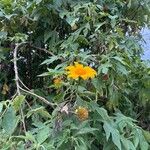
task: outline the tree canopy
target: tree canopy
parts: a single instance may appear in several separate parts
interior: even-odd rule
[[[148,150],[150,141],[150,68],[141,58],[143,51],[139,41],[143,39],[140,34],[140,30],[145,26],[149,27],[150,23],[150,0],[47,0],[0,0],[0,101],[0,149],[5,150],[67,150],[89,150],[87,149],[97,150],[101,149],[106,150]]]

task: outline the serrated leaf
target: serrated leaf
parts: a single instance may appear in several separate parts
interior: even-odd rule
[[[114,144],[118,147],[119,150],[121,150],[121,145],[120,138],[121,138],[118,130],[114,128],[112,124],[110,123],[112,122],[104,122],[103,128],[104,128],[106,135],[106,139],[108,140],[111,134],[112,138],[112,140]]]
[[[121,140],[121,141],[123,145],[126,150],[136,150],[136,149],[132,142],[131,141],[126,139],[127,138],[122,137]]]
[[[48,112],[48,111],[45,110],[47,109],[41,109],[39,112],[40,115],[47,118],[51,118],[51,116]]]
[[[124,65],[126,65],[126,64],[123,60],[123,58],[116,56],[112,57],[112,58],[118,61]]]
[[[16,112],[17,111],[21,108],[21,106],[25,99],[25,96],[21,95],[18,96],[14,99],[12,104]]]
[[[48,65],[54,62],[54,61],[59,59],[59,57],[57,56],[52,56],[51,58],[47,59],[43,62],[42,61],[41,65],[46,64]]]
[[[39,113],[38,114],[43,116],[44,117],[51,118],[51,115],[46,111],[44,107],[38,107],[40,108],[36,108],[31,110],[27,113],[27,118],[28,118],[35,113]]]
[[[115,131],[111,132],[112,138],[113,143],[117,146],[119,150],[121,150],[121,144],[120,139],[120,135],[118,130],[113,130]]]
[[[96,109],[98,113],[103,119],[104,120],[109,120],[109,117],[106,110],[103,108],[98,108],[100,107],[96,108]]]
[[[106,134],[106,136],[107,142],[110,136],[111,130],[109,124],[106,122],[105,121],[103,127]]]
[[[135,148],[137,148],[140,140],[139,139],[138,134],[135,134],[135,139],[134,137],[133,141]]]
[[[17,124],[17,120],[18,120],[16,116],[15,111],[13,108],[14,107],[9,107],[3,117],[2,122],[2,127],[6,132],[7,133],[10,135],[13,133],[15,128],[16,128]]]
[[[50,131],[49,126],[48,128],[47,126],[43,128],[39,130],[39,131],[36,136],[38,143],[41,144],[50,136]]]
[[[103,91],[102,88],[103,88],[103,84],[100,79],[96,78],[92,80],[92,83],[96,89],[99,94],[101,95]]]
[[[76,140],[77,146],[76,145],[75,150],[87,150],[89,146],[88,147],[89,142],[88,144],[84,139],[85,138],[79,137],[77,141]]]
[[[103,64],[102,63],[98,69],[98,73],[100,73],[107,74],[109,70],[110,67],[111,69],[112,65],[113,64],[107,63]]]

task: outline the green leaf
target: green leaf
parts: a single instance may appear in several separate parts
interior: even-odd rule
[[[78,42],[83,45],[89,45],[89,41],[84,37],[85,36],[79,35],[77,39]]]
[[[150,143],[150,132],[148,131],[143,130],[143,134],[146,140]]]
[[[3,17],[4,16],[3,12],[0,11],[0,17]]]
[[[121,141],[123,145],[126,150],[136,150],[136,148],[131,141],[126,139],[127,138],[122,137],[121,140]]]
[[[46,64],[48,65],[54,62],[54,61],[59,59],[59,57],[57,56],[53,56],[49,59],[47,59],[43,62],[42,63],[41,65]]]
[[[123,58],[116,56],[112,57],[112,58],[118,61],[124,65],[126,65],[126,64],[123,59]]]
[[[20,111],[18,110],[22,107],[21,106],[25,99],[25,96],[21,95],[18,96],[14,99],[12,104],[15,110],[18,111]]]
[[[131,0],[129,0],[127,6],[129,9],[131,6]]]
[[[41,144],[50,136],[50,130],[48,126],[43,127],[45,128],[40,129],[36,136],[38,143]]]
[[[5,16],[8,20],[12,19],[10,18],[13,17],[17,15],[18,14],[11,14],[9,15],[5,15]]]
[[[100,107],[96,108],[97,111],[99,115],[100,113],[100,115],[103,119],[104,120],[109,120],[109,117],[106,110],[103,108],[98,108]]]
[[[111,69],[112,65],[113,64],[107,63],[103,64],[102,63],[98,69],[98,73],[100,73],[107,74],[109,70],[110,67]]]
[[[141,130],[137,128],[136,131],[138,136],[140,140],[140,146],[141,150],[144,150],[142,149],[147,150],[149,149],[149,145],[145,139],[144,135],[143,134],[142,130]]]
[[[106,139],[108,140],[110,136],[110,133],[112,135],[112,139],[113,143],[117,146],[119,150],[121,150],[121,145],[120,138],[121,138],[118,130],[114,128],[112,123],[110,122],[106,122],[105,120],[103,127],[105,131],[106,135]]]
[[[36,4],[38,4],[43,1],[41,0],[35,0]]]
[[[112,50],[114,48],[114,44],[112,39],[109,44],[109,50]]]
[[[13,133],[17,125],[17,120],[18,120],[16,116],[15,111],[13,108],[14,107],[9,107],[3,117],[2,122],[2,127],[6,132],[7,133],[10,135]]]
[[[103,121],[110,120],[110,118],[107,113],[107,111],[103,108],[98,106],[97,103],[96,103],[92,101],[90,103],[91,108],[93,111],[97,111],[97,113],[101,116],[102,120]]]
[[[49,31],[45,31],[44,36],[44,43],[46,43],[48,39],[52,36],[52,33]]]
[[[107,142],[110,136],[111,130],[110,125],[106,122],[104,122],[103,128],[104,128],[106,135],[106,136]]]
[[[7,32],[1,31],[0,32],[0,39],[6,38],[7,36]]]
[[[28,140],[36,142],[34,135],[29,131],[25,133],[26,137],[27,140],[28,138]]]
[[[148,143],[143,140],[141,144],[140,143],[141,150],[148,150],[150,148]]]
[[[136,149],[137,148],[140,141],[139,137],[137,136],[139,135],[135,133],[135,135],[133,141],[135,148]]]
[[[111,23],[110,21],[112,28],[114,28],[116,24],[116,19],[119,17],[117,15],[113,16],[109,15],[108,17],[111,19]]]
[[[125,75],[128,75],[129,73],[126,68],[127,67],[125,67],[121,64],[120,63],[116,63],[116,68],[118,71],[119,72]]]
[[[86,134],[90,133],[94,133],[94,131],[99,130],[97,128],[85,127],[81,129],[75,134],[78,135]]]
[[[89,142],[88,144],[83,137],[80,137],[74,142],[78,143],[76,145],[78,146],[75,146],[75,150],[88,150],[89,148],[88,149],[89,145],[88,147]]]
[[[28,119],[31,115],[39,113],[38,114],[40,115],[47,118],[51,118],[51,116],[46,110],[44,107],[38,107],[40,108],[36,108],[31,110],[27,113],[27,117]]]
[[[92,82],[94,86],[100,95],[102,95],[103,91],[102,87],[103,89],[103,84],[99,78],[96,78],[92,80]]]
[[[111,132],[112,136],[112,139],[113,143],[117,146],[119,150],[121,150],[121,144],[120,139],[120,135],[118,130],[113,130],[115,131]]]
[[[99,30],[101,27],[102,26],[107,23],[106,22],[105,20],[104,22],[96,24],[97,25],[93,25],[96,27],[95,32]]]
[[[0,113],[1,113],[3,109],[3,105],[4,104],[0,103]]]

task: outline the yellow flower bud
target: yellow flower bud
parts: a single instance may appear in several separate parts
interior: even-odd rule
[[[89,115],[88,109],[84,107],[79,106],[75,111],[76,114],[80,121],[84,121],[84,120],[88,119]]]

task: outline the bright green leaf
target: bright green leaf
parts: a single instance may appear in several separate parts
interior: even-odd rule
[[[13,108],[14,107],[9,107],[3,117],[2,122],[2,128],[10,135],[13,133],[17,125],[17,120],[18,120],[16,116],[15,111]]]
[[[15,110],[18,111],[20,111],[18,110],[22,107],[21,106],[25,99],[25,96],[21,95],[18,96],[14,99],[12,104]]]

